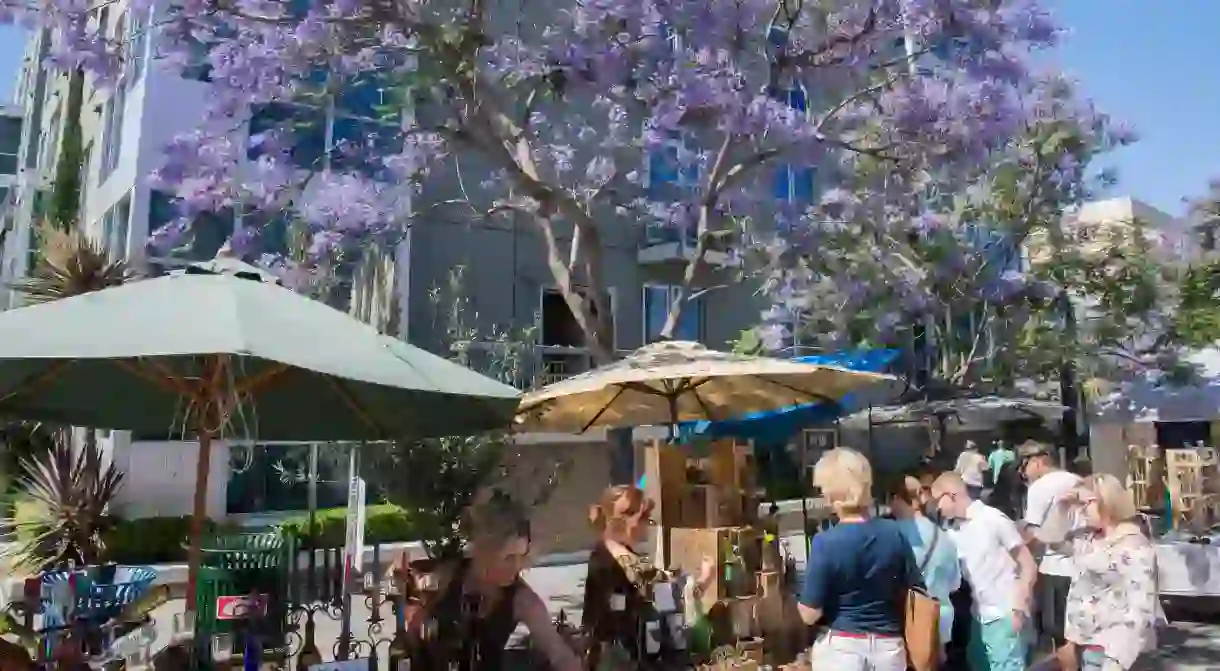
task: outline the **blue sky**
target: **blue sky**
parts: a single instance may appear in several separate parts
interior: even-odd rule
[[[1220,0],[1180,0],[1153,2],[1146,0],[1046,0],[1046,6],[1053,8],[1061,23],[1073,31],[1053,61],[1056,66],[1082,82],[1085,94],[1093,98],[1104,111],[1135,126],[1142,140],[1112,158],[1121,178],[1115,193],[1131,195],[1173,213],[1182,212],[1181,198],[1203,192],[1210,177],[1220,177],[1220,77],[1215,69],[1220,60],[1220,40],[1215,39],[1215,27],[1220,25]],[[9,99],[21,53],[20,37],[15,28],[0,25],[0,101]]]

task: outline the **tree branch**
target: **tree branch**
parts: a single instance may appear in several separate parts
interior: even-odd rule
[[[727,164],[727,158],[737,136],[730,131],[726,131],[707,179],[708,187],[700,204],[696,233],[696,244],[692,259],[687,262],[681,283],[677,287],[671,300],[666,320],[660,335],[665,339],[672,338],[685,303],[696,278],[704,263],[708,245],[711,239],[710,220],[720,195],[723,184],[722,174]]]

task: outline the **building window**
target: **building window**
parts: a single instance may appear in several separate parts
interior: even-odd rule
[[[126,258],[129,233],[131,196],[129,192],[105,213],[102,222],[101,242],[110,261],[117,261]]]
[[[541,291],[540,302],[538,343],[542,346],[576,348],[584,348],[586,343],[584,334],[561,292],[554,288],[544,287]],[[585,289],[578,287],[573,290],[581,297],[594,321],[599,319],[596,304]],[[605,301],[613,314],[615,310],[615,294],[612,288],[605,296]]]
[[[50,123],[41,131],[41,141],[39,147],[37,165],[49,171],[53,169],[55,156],[57,149],[61,114],[57,105],[50,118]]]
[[[815,191],[816,167],[785,164],[776,167],[773,178],[773,194],[779,201],[796,204],[812,203]],[[772,97],[782,101],[798,112],[805,113],[808,108],[808,97],[805,89],[800,84],[790,88],[772,91]]]
[[[678,202],[689,201],[700,185],[700,174],[697,156],[688,148],[693,145],[691,133],[672,130],[663,144],[649,153],[647,165],[647,195],[651,200]],[[649,221],[645,230],[646,243],[651,245],[678,242],[694,246],[697,232],[690,222],[681,212],[675,212],[675,221]]]
[[[20,117],[0,116],[0,174],[13,175],[17,174],[22,125],[22,121]]]
[[[105,105],[103,120],[102,143],[102,161],[99,178],[99,183],[104,183],[117,166],[121,154],[127,87],[124,81],[119,81]]]
[[[650,152],[648,163],[648,187],[650,198],[661,199],[673,194],[675,186],[679,191],[693,190],[699,188],[699,168],[697,156],[688,148],[693,145],[691,133],[682,131],[669,131],[666,141],[658,148]]]
[[[150,270],[154,275],[169,269],[213,259],[227,240],[233,235],[236,217],[230,209],[215,213],[204,213],[198,216],[177,246],[172,250],[160,252],[148,259],[154,265]],[[157,190],[150,190],[148,210],[148,227],[149,236],[179,218],[179,211],[173,195]]]
[[[669,312],[670,305],[678,290],[677,286],[647,284],[643,290],[643,308],[644,344],[658,342]],[[687,301],[683,306],[673,336],[674,340],[702,341],[704,328],[704,305],[701,299]]]
[[[234,213],[231,209],[215,213],[206,212],[199,215],[173,250],[161,251],[148,259],[153,263],[152,274],[158,274],[166,270],[213,259],[239,228],[258,228],[257,249],[241,250],[249,254],[287,254],[291,232],[287,218],[281,215],[270,216],[260,212]],[[149,190],[148,224],[149,236],[181,217],[174,195],[162,191]]]
[[[140,79],[143,73],[147,57],[148,43],[148,32],[150,25],[151,7],[132,13],[125,38],[127,42],[124,65],[128,86],[134,86]],[[121,27],[124,22],[120,22]]]
[[[226,496],[226,514],[236,514],[301,511],[308,508],[309,485],[308,480],[310,446],[306,444],[257,443],[252,445],[234,445],[230,447],[230,468]],[[347,450],[335,444],[319,444],[317,503],[319,508],[332,508],[346,505],[348,484]]]
[[[375,178],[384,171],[379,159],[401,151],[403,144],[401,101],[394,100],[390,84],[381,73],[364,73],[347,82],[329,105],[311,105],[292,102],[275,102],[256,106],[250,121],[250,137],[254,139],[266,132],[289,132],[292,136],[291,159],[296,166],[309,170],[326,169],[356,172]],[[261,143],[253,140],[247,151],[247,157],[253,161],[263,154]],[[324,85],[326,75],[322,73],[316,76]]]

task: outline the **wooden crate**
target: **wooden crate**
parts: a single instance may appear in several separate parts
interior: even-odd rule
[[[741,490],[724,488],[713,485],[687,485],[682,488],[678,520],[674,527],[691,528],[710,528],[742,525],[746,522],[745,509],[748,505],[745,494]]]
[[[693,576],[698,575],[704,557],[712,557],[717,567],[717,580],[704,594],[702,600],[705,613],[716,603],[743,596],[752,596],[757,592],[759,567],[761,552],[762,534],[751,527],[722,527],[707,529],[674,528],[671,533],[671,567]],[[731,572],[726,576],[725,566],[734,543],[739,547],[742,562],[734,564]]]
[[[1159,448],[1155,445],[1147,446],[1133,444],[1128,446],[1127,459],[1128,475],[1126,485],[1131,491],[1137,507],[1159,509],[1164,506],[1164,485],[1165,477],[1164,459]]]
[[[1201,530],[1209,527],[1214,516],[1212,509],[1215,498],[1210,492],[1214,487],[1216,467],[1216,452],[1210,448],[1165,450],[1165,483],[1171,495],[1174,515],[1173,523],[1175,528],[1187,527]]]

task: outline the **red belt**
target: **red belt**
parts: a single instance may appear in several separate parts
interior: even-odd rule
[[[1083,645],[1079,647],[1082,651],[1097,652],[1104,653],[1105,651],[1103,646],[1097,645]]]
[[[832,630],[830,636],[835,637],[853,639],[868,639],[872,638],[883,639],[896,639],[901,638],[901,634],[874,633],[854,632],[848,632]]]

